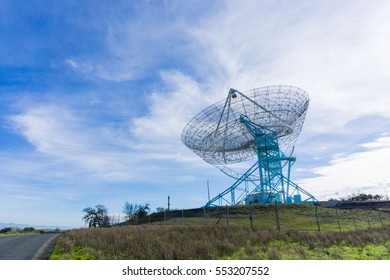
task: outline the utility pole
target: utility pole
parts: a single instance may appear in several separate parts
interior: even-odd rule
[[[167,211],[170,211],[170,197],[168,194],[168,206]]]
[[[207,185],[208,197],[208,201],[210,201],[210,195],[209,184],[209,180],[207,180]]]

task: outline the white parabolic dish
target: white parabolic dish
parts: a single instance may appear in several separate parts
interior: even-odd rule
[[[218,167],[252,159],[257,157],[254,140],[249,130],[240,121],[240,117],[244,116],[266,133],[272,131],[277,138],[281,151],[287,156],[291,155],[297,138],[301,131],[309,104],[309,96],[304,90],[291,86],[276,85],[258,88],[243,92],[231,90],[227,99],[222,100],[208,107],[191,119],[182,132],[182,140],[184,144],[205,161]]]

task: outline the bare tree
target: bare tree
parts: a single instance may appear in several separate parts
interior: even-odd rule
[[[138,206],[137,204],[133,205],[126,201],[125,205],[123,207],[123,211],[122,211],[126,216],[127,220],[130,220],[133,216],[135,213]]]
[[[129,220],[133,218],[138,219],[146,218],[149,214],[150,208],[149,203],[141,204],[131,204],[128,202],[126,202],[123,208],[123,213],[126,214],[127,220]]]
[[[94,207],[96,208],[90,207],[88,207],[82,210],[85,214],[82,219],[84,220],[87,225],[91,228],[100,227],[106,227],[110,226],[110,219],[108,215],[108,211],[106,207],[103,205],[99,204]]]
[[[149,203],[145,203],[144,205],[138,205],[136,212],[138,216],[139,219],[144,218],[146,218],[148,215],[150,210]]]

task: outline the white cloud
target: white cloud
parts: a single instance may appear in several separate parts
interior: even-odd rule
[[[11,119],[14,123],[16,127],[31,143],[35,145],[40,152],[47,154],[64,154],[65,157],[67,152],[63,153],[69,148],[74,148],[83,149],[82,139],[77,139],[73,134],[69,133],[72,129],[76,130],[76,127],[72,128],[71,125],[76,123],[77,121],[75,117],[67,111],[58,106],[43,106],[34,108],[23,114],[12,116]]]
[[[387,148],[390,148],[390,137],[381,137],[377,139],[377,141],[369,143],[365,143],[361,145],[363,147],[369,149]]]
[[[87,61],[81,61],[74,59],[67,59],[66,62],[66,64],[70,66],[73,70],[78,71],[83,74],[87,75],[92,73],[93,72],[97,71],[98,67],[98,66],[91,62]]]
[[[390,162],[390,137],[383,137],[362,145],[367,150],[360,152],[347,155],[342,155],[334,156],[328,165],[316,168],[311,170],[317,177],[305,179],[300,181],[300,185],[314,194],[324,197],[337,193],[350,195],[352,192],[356,192],[363,187],[370,187],[373,192],[383,193],[383,186],[390,183],[390,174],[389,170]]]
[[[68,59],[67,61],[66,59],[66,64],[67,64],[73,68],[76,69],[80,68],[79,67],[78,63],[72,59]]]
[[[27,157],[14,151],[12,156],[5,151],[2,162],[8,162],[4,175],[12,174],[13,178],[34,178],[41,184],[54,184],[76,181],[91,181],[122,182],[147,181],[151,183],[157,181],[171,180],[177,175],[172,170],[177,162],[192,161],[188,156],[182,156],[182,152],[190,154],[181,143],[180,132],[186,120],[171,118],[166,118],[163,114],[164,108],[176,112],[180,112],[180,103],[169,107],[164,106],[164,99],[155,94],[150,97],[162,106],[160,111],[156,110],[154,115],[136,120],[138,129],[132,132],[126,131],[125,123],[129,119],[123,118],[119,127],[112,126],[109,120],[105,122],[89,119],[81,109],[77,110],[62,106],[52,104],[30,105],[20,113],[9,117],[10,122],[16,132],[23,136],[34,148]],[[187,83],[183,83],[185,91]],[[151,172],[157,176],[151,177]],[[178,169],[186,167],[177,166]]]
[[[189,77],[179,72],[162,72],[162,78],[166,83],[170,85],[170,92],[166,92],[156,91],[152,93],[148,99],[149,107],[149,111],[148,115],[133,119],[132,132],[137,139],[141,139],[147,143],[151,143],[155,141],[166,143],[177,142],[180,138],[181,132],[185,125],[197,110],[205,103],[203,99],[203,94],[199,84]]]
[[[131,68],[127,69],[123,64],[123,61],[119,60],[113,60],[106,64],[94,62],[90,60],[86,59],[67,59],[66,64],[70,66],[74,70],[82,74],[88,78],[93,78],[97,77],[102,79],[114,81],[118,82],[123,81],[130,80],[134,79],[138,77],[135,73]]]
[[[131,173],[125,170],[123,164],[126,158],[110,147],[100,130],[84,122],[68,109],[57,105],[47,105],[34,107],[20,114],[9,117],[13,123],[16,131],[22,135],[35,147],[36,151],[45,156],[42,160],[50,161],[59,165],[59,169],[64,168],[71,171],[69,176],[78,176],[82,173],[91,173],[101,178],[112,179],[122,179],[131,177]],[[68,169],[71,164],[73,168]]]

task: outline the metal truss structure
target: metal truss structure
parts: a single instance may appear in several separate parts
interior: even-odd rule
[[[207,203],[205,207],[220,206],[224,203],[230,205],[257,203],[268,203],[276,200],[283,203],[296,202],[314,202],[315,198],[290,180],[290,170],[296,159],[292,156],[296,140],[301,131],[309,104],[308,94],[304,90],[290,86],[268,86],[247,91],[243,93],[235,89],[230,89],[228,97],[210,106],[191,119],[182,132],[182,140],[184,144],[205,161],[217,167],[223,172],[237,180],[233,185]],[[244,173],[235,171],[228,167],[236,163],[256,159],[255,163]]]

